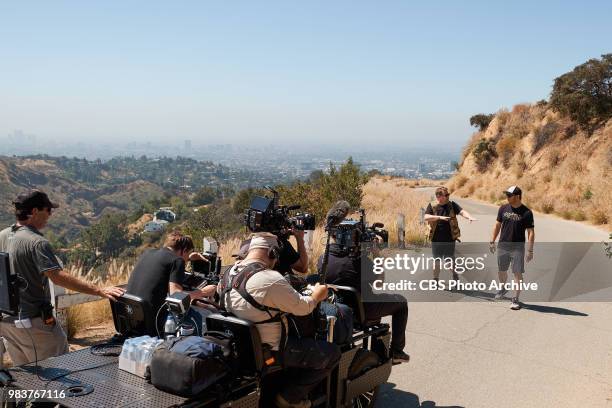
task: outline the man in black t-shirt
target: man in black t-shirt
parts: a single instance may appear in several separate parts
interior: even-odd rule
[[[406,341],[405,334],[408,316],[408,307],[406,299],[400,295],[384,293],[374,294],[370,284],[375,280],[381,278],[373,273],[374,265],[367,255],[359,251],[351,253],[334,242],[330,246],[326,277],[326,283],[352,287],[361,292],[363,297],[368,298],[363,303],[366,321],[377,320],[385,316],[392,316],[392,334],[391,347],[393,363],[396,364],[409,361],[410,357],[404,350]],[[321,276],[323,260],[324,255],[321,255],[318,261],[319,276]],[[368,291],[367,295],[361,291]]]
[[[505,192],[509,203],[501,206],[498,211],[497,219],[490,244],[492,252],[495,252],[495,240],[499,234],[498,266],[500,283],[505,284],[507,279],[507,271],[511,263],[515,282],[521,282],[524,271],[524,263],[533,260],[533,248],[535,240],[533,212],[522,203],[522,190],[517,186],[511,186]],[[521,306],[519,301],[520,289],[516,289],[516,295],[512,298],[511,309],[518,310]],[[502,299],[507,290],[503,288],[496,294],[496,299]],[[527,256],[525,254],[525,235],[526,231],[528,238]]]
[[[157,328],[161,333],[166,314],[158,312],[164,303],[168,294],[183,291],[183,283],[185,275],[185,263],[189,260],[202,260],[202,256],[193,251],[194,247],[191,237],[183,235],[176,231],[169,234],[164,243],[164,247],[147,251],[140,257],[131,274],[126,289],[128,293],[140,297],[149,306],[153,316],[157,316]],[[215,295],[216,285],[208,285],[202,289],[188,292],[192,300]]]
[[[441,259],[434,264],[434,279],[438,282],[442,261],[447,258],[454,259],[455,247],[455,242],[459,239],[460,233],[457,218],[459,214],[471,222],[477,220],[465,210],[457,203],[449,200],[450,193],[446,187],[438,187],[435,192],[437,202],[433,206],[430,202],[425,212],[424,220],[430,224],[430,239],[432,243],[432,256]],[[453,271],[453,280],[459,280],[458,275]]]

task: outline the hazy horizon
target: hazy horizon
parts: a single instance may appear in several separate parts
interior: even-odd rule
[[[192,141],[199,144],[282,144],[290,147],[311,144],[380,146],[384,149],[441,149],[458,152],[473,131],[468,122],[471,115],[547,98],[554,78],[591,58],[610,51],[612,3],[600,1],[566,4],[521,2],[499,5],[482,2],[463,4],[427,5],[395,1],[381,3],[327,2],[290,3],[280,2],[243,2],[221,3],[183,2],[179,4],[146,1],[93,3],[63,2],[28,4],[11,2],[0,5],[0,107],[0,140],[18,130],[46,141],[91,143]]]

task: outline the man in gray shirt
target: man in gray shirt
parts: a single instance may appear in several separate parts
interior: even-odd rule
[[[20,365],[58,355],[68,352],[68,345],[65,333],[53,317],[49,286],[49,279],[55,284],[77,292],[96,295],[113,300],[123,294],[123,290],[115,287],[100,288],[72,276],[63,270],[62,264],[55,255],[49,242],[39,231],[45,227],[52,212],[58,205],[50,201],[46,193],[38,190],[31,190],[19,194],[13,203],[15,207],[16,223],[0,232],[0,252],[8,252],[11,270],[19,276],[22,284],[18,316],[3,316],[0,322],[0,334],[5,340],[8,352],[14,365]]]

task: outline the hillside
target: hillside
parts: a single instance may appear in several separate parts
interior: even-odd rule
[[[91,225],[102,212],[115,210],[126,211],[134,210],[145,200],[149,200],[162,195],[164,190],[153,183],[141,180],[132,181],[122,185],[91,187],[70,177],[58,166],[48,160],[32,159],[10,158],[2,157],[0,161],[0,196],[2,197],[0,205],[0,225],[7,225],[14,222],[13,209],[11,201],[20,191],[30,188],[39,188],[48,193],[52,200],[60,205],[51,219],[49,227],[57,235],[62,235],[69,239],[74,238],[82,227]]]
[[[175,196],[185,193],[198,195],[201,190],[206,190],[212,200],[218,195],[228,194],[234,190],[255,183],[266,183],[274,180],[243,170],[230,168],[217,164],[179,157],[175,158],[119,157],[106,161],[38,155],[23,157],[10,157],[0,156],[0,225],[8,225],[14,221],[12,199],[21,191],[31,188],[39,188],[48,193],[52,200],[58,202],[60,206],[51,219],[49,227],[55,235],[70,240],[76,237],[81,229],[95,222],[104,214],[111,211],[130,213],[143,207],[153,200]]]
[[[502,202],[505,197],[502,192],[508,185],[519,185],[523,190],[525,204],[545,213],[553,213],[567,219],[582,221],[587,220],[594,224],[609,224],[612,220],[612,181],[612,120],[608,120],[591,133],[583,130],[568,118],[560,116],[543,101],[533,105],[525,104],[517,105],[510,111],[504,109],[497,112],[485,128],[475,133],[465,148],[457,173],[448,183],[449,188],[461,197],[471,197],[494,203]]]

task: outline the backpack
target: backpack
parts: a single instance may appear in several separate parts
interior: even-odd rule
[[[219,284],[220,288],[220,305],[222,309],[228,312],[233,312],[226,305],[226,298],[231,290],[236,290],[242,298],[252,306],[261,311],[265,311],[270,317],[262,321],[252,322],[254,325],[277,322],[281,325],[281,337],[279,346],[279,350],[283,349],[286,342],[286,338],[287,334],[283,318],[286,314],[280,309],[263,305],[258,302],[250,295],[246,289],[246,285],[249,279],[256,274],[269,268],[263,264],[258,262],[254,262],[240,268],[240,265],[236,266],[238,272],[234,275],[230,276],[233,269],[227,270]],[[272,312],[278,312],[273,315]]]
[[[454,206],[452,201],[449,201],[450,209],[449,217],[450,217],[449,223],[453,240],[458,241],[461,235],[457,217],[454,210]],[[430,224],[429,225],[430,229],[429,234],[429,240],[433,242],[433,237],[437,226],[439,221],[437,220]],[[437,211],[440,207],[437,201],[431,203],[433,215],[437,215]]]
[[[205,391],[233,372],[232,368],[235,358],[235,352],[231,336],[225,333],[208,331],[204,337],[190,336],[175,338],[165,341],[156,348],[153,354],[150,365],[151,383],[160,390],[188,398],[196,396]]]

